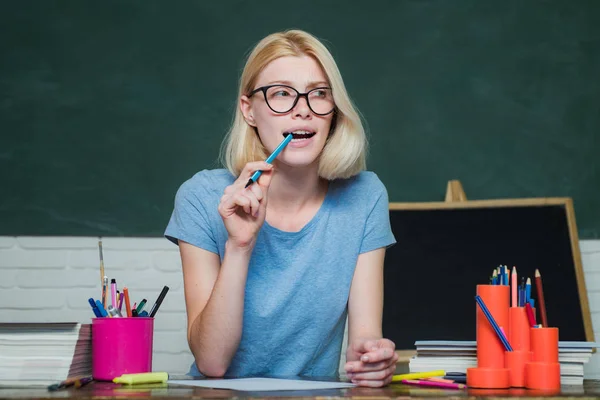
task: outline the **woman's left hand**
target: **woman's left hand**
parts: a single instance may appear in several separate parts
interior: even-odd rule
[[[381,339],[358,339],[351,343],[347,350],[347,361],[345,365],[345,370],[349,379],[354,383],[360,386],[375,387],[381,387],[390,383],[395,372],[398,356],[395,352],[395,345],[392,341],[383,338]]]

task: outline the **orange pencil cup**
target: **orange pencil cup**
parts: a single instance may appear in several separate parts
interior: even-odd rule
[[[526,364],[526,387],[530,389],[536,389],[553,390],[560,389],[560,366],[558,358],[558,344],[559,332],[558,328],[530,328],[530,338],[532,354],[532,361]]]
[[[509,369],[505,367],[505,348],[494,329],[479,306],[476,305],[476,330],[477,352],[477,367],[467,369],[467,386],[477,388],[510,388]],[[508,338],[509,322],[509,286],[501,285],[477,285],[477,293],[483,301],[499,327],[503,328]]]
[[[528,319],[525,307],[510,307],[509,312],[509,342],[515,351],[521,350],[526,351],[530,351],[530,332],[531,326]]]
[[[532,353],[531,351],[518,350],[514,350],[511,352],[509,351],[505,352],[505,365],[509,370],[509,379],[511,387],[526,387],[526,382],[525,378],[526,374],[526,364],[531,361]]]

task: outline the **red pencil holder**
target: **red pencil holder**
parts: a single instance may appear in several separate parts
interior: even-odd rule
[[[509,312],[509,333],[508,338],[512,348],[516,351],[530,351],[530,328],[531,328],[525,307],[510,307]]]
[[[560,377],[560,365],[558,356],[559,328],[530,328],[531,338],[532,362],[526,363],[526,387],[530,389],[557,390],[561,388]]]
[[[526,387],[526,364],[531,361],[532,351],[514,350],[505,352],[505,365],[509,370],[509,379],[511,387]]]
[[[478,388],[510,388],[509,369],[505,367],[505,348],[494,329],[479,306],[476,304],[476,329],[477,351],[477,367],[467,369],[467,386]],[[507,337],[509,332],[509,286],[503,285],[477,285],[477,293],[486,305],[499,327],[503,328]]]

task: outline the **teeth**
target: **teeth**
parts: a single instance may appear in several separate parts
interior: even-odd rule
[[[310,138],[316,134],[316,132],[309,131],[303,130],[299,130],[295,131],[288,132],[288,133],[293,135],[293,141],[304,140]]]

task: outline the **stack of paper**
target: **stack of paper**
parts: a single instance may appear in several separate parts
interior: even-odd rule
[[[38,386],[52,384],[73,377],[91,375],[92,356],[91,339],[91,325],[75,323],[0,323],[0,386]]]
[[[447,371],[466,373],[467,368],[477,367],[477,350],[475,341],[417,341],[415,344],[417,352],[409,361],[410,372],[421,372],[439,369],[443,369]],[[561,371],[561,384],[568,385],[583,385],[584,371],[584,364],[588,362],[592,355],[593,349],[600,346],[600,344],[592,342],[559,341],[559,360]]]

